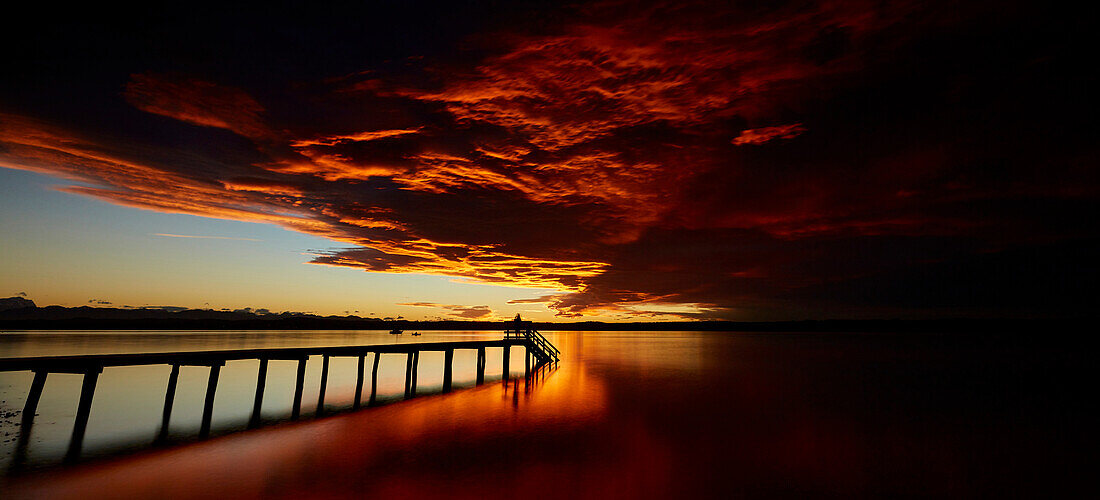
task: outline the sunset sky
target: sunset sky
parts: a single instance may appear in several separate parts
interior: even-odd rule
[[[175,306],[434,318],[498,319],[520,313],[537,320],[770,320],[832,318],[1042,317],[1090,315],[1097,297],[1098,148],[1090,16],[1022,2],[530,2],[504,1],[429,3],[404,1],[246,8],[202,3],[62,9],[50,4],[4,27],[0,99],[0,298],[24,293],[40,305]]]

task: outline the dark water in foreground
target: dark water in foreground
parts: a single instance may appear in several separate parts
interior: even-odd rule
[[[421,397],[367,410],[237,433],[251,408],[256,361],[229,362],[223,371],[215,408],[215,439],[119,456],[120,448],[142,449],[157,430],[168,367],[105,369],[94,403],[85,448],[93,459],[71,469],[55,467],[71,428],[79,377],[48,381],[28,458],[38,468],[6,479],[5,497],[225,497],[376,496],[626,498],[865,496],[891,497],[1064,496],[1079,492],[1091,446],[1089,391],[1083,391],[1085,353],[1066,344],[1032,338],[954,335],[718,333],[688,332],[565,332],[546,335],[563,351],[562,363],[530,380],[500,381],[500,351],[489,353],[487,385],[473,387],[473,355],[455,354],[455,393],[436,395],[442,360],[423,353],[419,370]],[[378,333],[314,332],[233,334],[206,332],[8,339],[0,343],[0,356],[210,348],[218,342],[259,346],[475,339],[499,336],[494,332],[444,332],[397,340]],[[198,403],[206,377],[196,367],[191,381],[182,373],[172,433],[182,442],[197,428]],[[291,397],[274,388],[292,385],[293,369],[272,362],[264,404],[264,419],[279,420]],[[335,409],[351,405],[356,360],[345,363],[333,362],[326,403]],[[20,409],[30,374],[0,374],[2,410]],[[403,358],[384,359],[380,393],[394,395],[402,390]],[[513,374],[522,374],[522,357],[513,354]]]

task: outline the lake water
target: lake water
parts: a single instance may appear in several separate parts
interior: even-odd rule
[[[81,465],[60,467],[73,426],[81,375],[49,375],[21,470],[0,480],[13,497],[228,497],[373,496],[639,498],[762,496],[1064,496],[1083,483],[1085,458],[1090,455],[1084,352],[1047,336],[674,332],[543,332],[562,352],[562,361],[525,380],[521,347],[512,356],[512,379],[503,382],[501,349],[487,350],[486,385],[475,386],[475,351],[455,351],[453,393],[441,394],[443,353],[423,352],[420,357],[417,398],[403,402],[405,355],[382,355],[377,393],[383,406],[350,412],[358,360],[332,357],[325,406],[336,415],[289,423],[296,361],[270,361],[262,414],[269,426],[244,432],[252,409],[258,360],[229,361],[223,368],[214,407],[212,440],[197,441],[208,367],[182,367],[169,431],[173,446],[150,447],[160,428],[168,365],[106,368],[98,380]],[[0,335],[0,357],[274,347],[324,346],[496,339],[500,332],[424,332],[424,336],[392,336],[382,332],[11,332]],[[32,379],[31,372],[0,372],[0,468],[11,470],[21,410]],[[317,356],[308,362],[302,414],[311,415],[316,407],[321,362]]]

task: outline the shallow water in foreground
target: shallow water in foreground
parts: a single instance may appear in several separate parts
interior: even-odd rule
[[[874,496],[1063,496],[1083,481],[1087,393],[1082,391],[1085,354],[1065,343],[1036,338],[954,335],[722,333],[704,332],[552,332],[546,335],[563,351],[562,363],[531,378],[501,382],[501,350],[489,349],[486,385],[474,387],[474,351],[456,351],[454,394],[439,394],[443,353],[422,353],[417,398],[366,410],[241,432],[251,409],[257,361],[230,361],[223,370],[214,412],[215,439],[167,448],[146,449],[158,430],[168,367],[107,368],[100,377],[84,448],[91,460],[72,468],[57,467],[71,431],[80,376],[50,375],[28,449],[28,471],[4,480],[11,496],[264,497],[399,495],[481,498],[487,496],[583,497]],[[136,352],[497,338],[499,332],[425,332],[425,336],[396,338],[381,332],[270,332],[36,333],[0,339],[0,357],[101,352]],[[172,437],[183,442],[197,432],[206,369],[184,368],[172,420]],[[264,418],[275,423],[289,414],[294,372],[293,363],[271,361],[263,410]],[[356,360],[333,358],[326,401],[334,410],[349,407],[354,389]],[[22,408],[31,373],[0,373],[0,407],[5,413]],[[383,355],[378,392],[395,401],[402,395],[403,355]],[[316,402],[319,362],[311,359],[307,373],[306,409]],[[522,375],[522,356],[513,354],[512,373]],[[6,442],[4,460],[10,460],[12,442]]]

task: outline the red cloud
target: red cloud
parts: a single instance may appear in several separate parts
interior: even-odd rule
[[[129,103],[144,111],[165,116],[197,125],[227,129],[245,137],[256,138],[266,138],[276,134],[263,123],[262,116],[265,108],[244,91],[192,78],[147,73],[132,75],[123,94]]]
[[[985,20],[968,24],[966,11],[945,19],[917,2],[888,3],[855,1],[748,9],[703,2],[632,5],[610,2],[589,6],[574,21],[534,33],[501,33],[473,63],[426,59],[425,67],[392,78],[364,72],[341,78],[318,77],[317,86],[284,82],[282,103],[257,98],[264,95],[188,76],[136,72],[123,91],[128,102],[142,111],[175,119],[199,140],[181,145],[153,133],[91,133],[16,115],[0,116],[0,161],[4,166],[36,170],[88,183],[63,189],[145,209],[272,223],[338,241],[344,247],[317,253],[312,262],[378,272],[439,274],[490,283],[558,290],[561,294],[514,302],[544,302],[563,315],[618,314],[626,316],[747,317],[780,310],[808,316],[826,310],[844,284],[1009,248],[1016,243],[1092,235],[1078,220],[1098,191],[1087,155],[1070,143],[1063,152],[1046,144],[1068,139],[1026,123],[1010,123],[992,133],[986,115],[952,103],[976,78],[955,66],[929,63],[955,54],[959,46],[927,56],[921,31],[970,33]],[[1017,88],[987,95],[993,110],[1008,109],[1000,95],[1039,96]],[[431,304],[467,318],[490,314],[487,308]]]
[[[791,139],[798,136],[806,130],[804,126],[800,123],[744,130],[731,142],[736,145],[760,145],[778,139]]]

